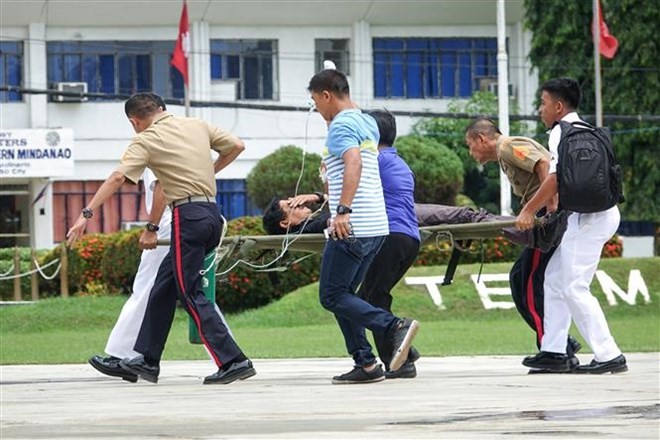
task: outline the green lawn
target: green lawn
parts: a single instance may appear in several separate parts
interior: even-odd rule
[[[424,355],[444,356],[449,355],[508,354],[533,353],[536,349],[532,332],[520,318],[515,310],[485,310],[469,275],[479,273],[478,265],[459,266],[453,286],[440,287],[446,310],[437,310],[423,286],[408,286],[402,283],[395,289],[395,310],[398,315],[414,317],[422,322],[422,326],[415,344]],[[82,363],[93,354],[102,353],[109,333],[124,302],[125,297],[83,297],[67,299],[48,299],[32,305],[0,308],[0,364],[45,363]],[[291,293],[279,301],[257,310],[229,316],[228,320],[243,350],[252,358],[314,357],[346,356],[341,336],[333,317],[318,304],[317,285],[310,285]],[[619,259],[603,260],[600,267],[617,282],[624,292],[628,290],[628,274],[631,269],[639,269],[650,294],[651,304],[643,304],[640,294],[634,307],[620,301],[618,306],[608,306],[597,280],[591,287],[603,306],[613,334],[624,352],[643,351],[660,351],[660,258],[648,259]],[[188,343],[188,317],[179,309],[163,359],[206,359],[206,354],[201,346]],[[444,274],[444,267],[413,268],[407,276],[435,276]],[[511,264],[484,265],[483,273],[506,273]],[[582,339],[574,328],[571,333]]]

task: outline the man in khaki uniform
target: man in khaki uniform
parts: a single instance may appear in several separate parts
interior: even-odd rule
[[[243,142],[235,136],[198,119],[175,117],[162,109],[160,97],[151,93],[139,93],[131,97],[125,104],[125,112],[137,134],[123,156],[119,166],[102,185],[67,234],[69,246],[84,234],[88,219],[92,217],[94,211],[127,180],[137,183],[145,168],[149,167],[160,181],[165,198],[172,210],[171,249],[159,267],[156,280],[150,295],[144,319],[134,348],[141,356],[120,361],[121,367],[151,382],[157,382],[161,357],[174,316],[177,296],[197,326],[201,339],[219,368],[216,373],[205,378],[204,383],[229,383],[238,379],[243,380],[256,374],[251,362],[242,352],[210,302],[204,296],[201,283],[204,272],[204,256],[216,248],[220,240],[222,221],[215,203],[215,174],[234,160],[244,149]],[[140,244],[143,249],[155,248],[157,241],[157,227],[152,227]],[[214,163],[210,152],[211,148],[220,154]]]
[[[543,146],[532,139],[524,137],[502,135],[493,121],[487,118],[477,118],[466,128],[465,139],[473,158],[482,164],[497,160],[511,184],[514,194],[521,198],[521,206],[525,205],[535,194],[548,173],[551,155]],[[544,334],[544,301],[543,288],[545,269],[556,249],[557,243],[545,252],[537,248],[526,247],[510,271],[510,285],[513,299],[517,309],[523,318],[536,333],[536,343],[539,348]],[[575,354],[580,348],[580,344],[569,335],[567,345],[567,351],[571,359],[571,369],[575,368],[579,363]],[[552,204],[544,208],[539,214],[557,211],[556,197]],[[566,219],[564,213],[559,213],[562,219],[553,226],[565,229]],[[549,316],[545,319],[553,319],[556,317]],[[540,372],[534,369],[529,372]]]

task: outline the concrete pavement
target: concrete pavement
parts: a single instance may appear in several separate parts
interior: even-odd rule
[[[575,438],[658,439],[660,418],[660,359],[658,353],[627,354],[630,371],[624,374],[599,376],[569,375],[527,375],[519,356],[422,358],[418,363],[418,377],[363,385],[331,385],[331,376],[350,370],[351,362],[345,359],[254,360],[258,375],[245,381],[226,385],[201,385],[203,377],[215,371],[208,361],[163,361],[158,385],[142,381],[132,384],[102,375],[87,365],[54,365],[0,366],[0,439],[122,439],[155,438],[182,439],[308,439],[399,438],[498,439]],[[580,356],[583,363],[590,361],[589,354]]]

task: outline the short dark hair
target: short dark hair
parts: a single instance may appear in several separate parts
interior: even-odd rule
[[[558,78],[552,79],[544,83],[541,87],[541,91],[545,91],[556,99],[563,102],[569,109],[574,110],[578,109],[581,99],[582,92],[579,83],[573,78],[564,77],[562,78]]]
[[[265,231],[270,235],[280,235],[286,233],[286,229],[281,227],[280,223],[286,215],[280,206],[281,197],[277,196],[270,201],[265,210],[262,219],[262,224]]]
[[[393,114],[386,109],[374,110],[367,113],[376,120],[380,136],[379,145],[384,145],[391,146],[393,145],[397,135],[396,120]]]
[[[143,118],[158,112],[158,106],[164,111],[166,110],[166,105],[163,99],[159,95],[148,92],[144,93],[138,93],[131,96],[125,103],[125,112],[127,117],[133,117]]]
[[[475,138],[478,134],[482,134],[492,139],[497,134],[502,134],[498,127],[493,120],[487,117],[478,117],[469,124],[466,129],[465,134],[470,138]]]
[[[348,80],[345,74],[335,69],[325,69],[313,76],[309,82],[308,91],[313,92],[317,92],[327,91],[338,96],[343,96],[350,95]]]

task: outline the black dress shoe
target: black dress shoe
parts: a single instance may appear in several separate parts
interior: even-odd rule
[[[402,367],[395,371],[388,370],[384,373],[385,379],[396,379],[411,378],[415,378],[417,374],[415,364],[408,360]]]
[[[575,373],[575,371],[579,365],[579,359],[575,356],[569,356],[568,359],[569,367],[569,371],[556,371],[545,369],[539,369],[533,368],[528,371],[528,374],[570,374]]]
[[[626,359],[624,355],[621,355],[611,360],[604,362],[598,362],[594,360],[588,365],[580,366],[574,371],[579,374],[599,374],[612,373],[612,374],[624,372],[628,370]]]
[[[221,369],[212,375],[205,377],[203,384],[228,384],[236,380],[244,380],[256,375],[256,371],[253,367],[251,360],[247,359],[240,362],[235,362],[231,364],[225,369]]]
[[[132,359],[125,358],[119,362],[120,366],[125,369],[152,383],[157,383],[160,370],[159,366],[149,364],[145,361],[144,356],[140,355]]]
[[[582,346],[579,341],[578,341],[573,337],[569,335],[567,344],[573,354],[576,354],[581,350]]]
[[[569,357],[565,354],[546,352],[541,350],[537,355],[525,357],[522,362],[522,364],[533,369],[546,370],[557,373],[563,373],[571,371]]]
[[[89,364],[98,371],[106,375],[114,377],[119,377],[129,382],[134,383],[138,381],[138,375],[124,369],[119,365],[120,359],[112,356],[102,358],[101,356],[95,355],[88,360]]]

